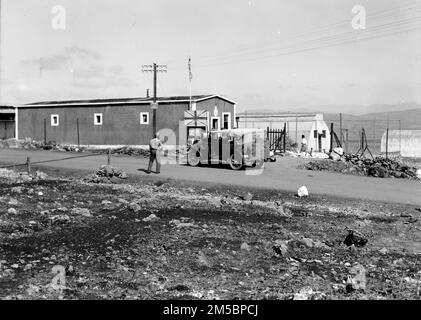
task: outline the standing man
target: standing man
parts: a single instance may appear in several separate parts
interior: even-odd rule
[[[151,139],[149,144],[150,148],[150,157],[149,164],[147,172],[149,174],[151,173],[152,165],[153,167],[153,162],[156,161],[156,173],[159,174],[160,172],[160,161],[157,157],[157,153],[160,148],[161,148],[162,144],[157,134],[155,132],[153,139]]]
[[[304,134],[303,136],[302,134],[301,148],[300,152],[307,152],[307,141]]]

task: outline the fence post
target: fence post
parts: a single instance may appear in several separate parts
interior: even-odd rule
[[[46,126],[46,120],[44,117],[44,143],[46,146],[47,142],[47,136],[46,129],[47,131]]]
[[[284,123],[283,136],[283,151],[285,154],[286,150],[286,123]]]
[[[108,167],[111,163],[111,149],[108,149],[107,154],[107,161]]]
[[[388,142],[389,128],[387,128],[386,133],[386,159],[388,159]]]
[[[348,129],[346,129],[346,153],[350,152],[349,151],[349,142],[348,138],[349,140]]]
[[[340,113],[340,143],[342,147],[343,140],[342,125],[342,113]]]
[[[79,118],[77,118],[77,138],[78,148],[80,148],[80,138],[79,123]]]
[[[333,148],[333,129],[334,125],[332,121],[330,129],[330,147],[329,152],[332,152]]]
[[[30,157],[27,157],[26,165],[28,174],[30,174],[31,170],[31,168]]]

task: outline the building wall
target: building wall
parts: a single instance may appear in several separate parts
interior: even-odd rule
[[[326,137],[321,139],[322,145],[320,146],[322,152],[329,152],[330,146],[330,131],[328,127],[324,121],[316,120],[313,124],[312,128],[309,132],[303,133],[305,135],[308,142],[308,151],[312,151],[310,150],[313,149],[313,151],[319,151],[318,140],[319,139],[314,137],[314,133],[316,130],[318,134],[322,134],[324,129],[326,133]],[[301,139],[301,135],[300,134],[299,139]]]
[[[208,126],[210,129],[211,125],[211,118],[214,117],[214,113],[215,107],[216,105],[218,112],[218,116],[220,123],[221,129],[222,127],[223,121],[222,114],[225,112],[229,112],[231,115],[231,119],[230,124],[231,128],[234,128],[235,121],[234,116],[234,104],[218,98],[212,98],[214,99],[210,99],[198,102],[196,105],[197,110],[201,110],[208,111],[209,113],[209,121]]]
[[[127,105],[91,106],[35,107],[25,107],[19,108],[18,117],[18,135],[19,139],[31,138],[38,141],[44,141],[44,119],[46,119],[46,140],[64,144],[78,144],[77,119],[79,119],[79,140],[81,145],[148,145],[149,141],[153,135],[153,112],[149,104]],[[179,143],[179,129],[180,121],[184,120],[184,111],[188,110],[189,103],[160,103],[157,110],[157,130],[168,129],[163,131],[163,139],[172,130],[175,135],[176,143]],[[218,115],[222,126],[222,112],[231,112],[231,128],[234,124],[234,105],[218,98],[197,102],[197,110],[204,110],[209,111],[209,121],[213,115],[215,104],[218,108]],[[140,112],[149,112],[149,124],[140,124]],[[94,113],[103,113],[103,125],[94,125]],[[59,126],[51,126],[51,114],[59,114]]]
[[[19,108],[18,116],[19,130],[19,139],[23,139],[29,137],[35,140],[44,141],[44,119],[46,119],[46,140],[67,144],[77,144],[78,140],[77,125],[77,119],[79,119],[79,137],[81,145],[133,145],[146,144],[152,136],[152,115],[149,105],[126,105],[122,106],[101,106],[59,107],[26,108]],[[150,112],[149,124],[140,124],[140,112]],[[94,113],[103,113],[103,125],[94,125]],[[51,114],[59,114],[59,126],[51,126]],[[166,124],[164,119],[161,124]]]
[[[388,137],[388,153],[398,152],[404,157],[412,157],[421,158],[421,130],[390,130]],[[386,132],[384,132],[382,136],[381,143],[381,152],[384,153],[386,152]]]

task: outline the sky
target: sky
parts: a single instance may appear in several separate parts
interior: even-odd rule
[[[148,0],[1,0],[0,99],[2,103],[24,103],[47,100],[140,97],[146,96],[146,89],[153,90],[152,73],[142,73],[141,65],[155,63],[167,65],[168,73],[158,73],[158,96],[189,95],[188,59],[191,55],[192,94],[221,94],[237,102],[239,110],[280,109],[292,110],[317,105],[346,105],[395,104],[410,102],[421,103],[421,0]],[[366,9],[366,29],[353,30],[352,21],[356,14],[351,11],[356,4]],[[65,8],[65,29],[54,29],[52,23],[57,21],[57,12],[51,12],[56,4]]]

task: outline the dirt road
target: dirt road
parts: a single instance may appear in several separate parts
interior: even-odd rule
[[[415,181],[354,176],[332,173],[301,170],[296,168],[299,164],[309,160],[292,158],[278,158],[277,163],[265,163],[265,169],[261,175],[248,175],[249,171],[233,171],[224,167],[215,166],[209,167],[191,167],[184,165],[163,165],[160,177],[192,181],[228,184],[238,186],[246,186],[295,192],[300,186],[305,185],[309,190],[310,194],[329,195],[341,197],[390,202],[421,205],[421,185],[420,181]],[[80,153],[74,153],[1,149],[0,154],[0,163],[25,163],[27,155],[31,157],[32,162],[63,158],[81,155]],[[43,165],[59,169],[94,170],[106,162],[106,155],[99,155],[91,157],[46,163]],[[129,175],[147,175],[143,170],[147,167],[148,160],[143,158],[123,156],[113,156],[111,163],[114,167],[125,170]]]

